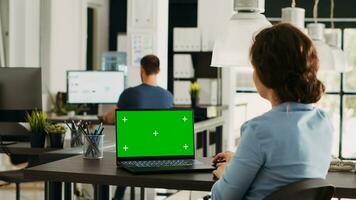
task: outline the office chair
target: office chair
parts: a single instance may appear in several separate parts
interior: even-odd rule
[[[20,200],[20,183],[31,182],[33,182],[33,180],[29,180],[24,178],[24,169],[20,169],[18,170],[14,170],[4,171],[0,172],[0,180],[9,183],[15,183],[16,185],[16,200]],[[3,143],[1,135],[0,138],[0,147],[6,155],[10,156],[10,159],[12,155],[8,148],[4,145],[2,145]]]
[[[279,190],[274,192],[266,197],[265,200],[286,200],[284,199],[293,200],[329,200],[332,198],[335,189],[334,186],[328,183],[323,179],[304,179],[306,180],[299,181],[288,185],[284,187]]]

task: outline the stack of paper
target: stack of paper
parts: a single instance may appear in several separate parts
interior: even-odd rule
[[[174,28],[174,39],[173,43],[174,47],[173,48],[175,52],[184,52],[189,51],[187,52],[195,51],[193,52],[201,51],[201,33],[199,29],[197,28]]]
[[[193,78],[194,76],[194,70],[191,55],[189,54],[174,54],[174,78]]]
[[[213,79],[201,78],[196,80],[201,87],[201,90],[199,96],[199,104],[204,105],[217,105],[217,97],[218,99],[217,90],[217,79]]]
[[[191,82],[189,81],[174,81],[174,104],[179,105],[187,105],[191,104],[190,95],[189,90]]]

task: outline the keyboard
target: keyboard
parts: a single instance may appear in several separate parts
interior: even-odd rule
[[[126,167],[148,168],[166,167],[183,166],[192,166],[194,162],[194,160],[188,159],[183,159],[179,160],[158,160],[140,161],[123,161],[120,163]]]

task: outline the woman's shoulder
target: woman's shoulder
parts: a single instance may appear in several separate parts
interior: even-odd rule
[[[265,137],[269,135],[277,135],[285,131],[291,131],[299,128],[298,124],[303,123],[314,123],[313,127],[319,127],[317,126],[325,127],[333,131],[333,127],[331,121],[328,116],[327,112],[322,109],[318,107],[314,107],[309,110],[294,112],[277,112],[274,110],[269,111],[261,115],[251,119],[245,122],[241,127],[241,133],[246,132],[253,132],[259,137]]]
[[[242,126],[242,128],[251,128],[255,129],[259,127],[262,127],[270,123],[270,121],[272,117],[270,113],[271,112],[267,112],[259,116],[253,118],[245,122]]]
[[[265,114],[258,116],[247,121],[241,126],[241,135],[247,134],[255,134],[256,136],[261,132],[266,132],[262,130],[267,130],[269,125],[271,125],[268,115]]]

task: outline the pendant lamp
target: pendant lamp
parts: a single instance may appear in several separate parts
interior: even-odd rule
[[[334,65],[334,70],[341,73],[342,72],[347,72],[352,70],[352,69],[351,65],[348,64],[347,57],[344,51],[340,49],[340,43],[339,45],[338,35],[336,31],[333,31],[325,35],[326,41],[326,42],[330,47],[333,55]]]
[[[282,9],[282,22],[285,23],[289,23],[297,27],[302,30],[304,30],[305,24],[304,26],[305,20],[305,9],[296,7],[287,7]]]
[[[333,57],[334,57],[330,47],[325,43],[325,37],[324,35],[325,25],[321,23],[311,23],[307,25],[308,33],[308,34],[313,41],[316,48],[317,52],[319,58],[320,70],[327,71],[333,71],[334,69],[334,62]]]
[[[253,40],[253,36],[260,30],[271,25],[271,24],[262,13],[264,12],[264,0],[234,0],[234,8],[235,14],[232,16],[225,29],[221,30],[221,34],[217,38],[215,42],[213,52],[211,66],[216,67],[228,67],[251,68],[251,65],[249,59],[249,50]]]

